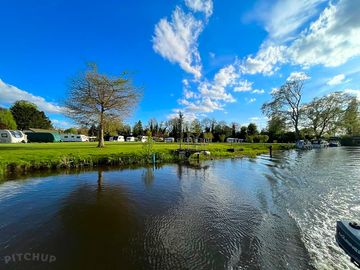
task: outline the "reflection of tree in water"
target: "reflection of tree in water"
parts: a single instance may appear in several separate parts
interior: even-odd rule
[[[146,167],[143,172],[142,175],[143,180],[146,187],[149,187],[153,184],[155,176],[154,177],[154,172],[155,168],[153,167]]]
[[[142,250],[141,245],[141,241],[135,241],[136,234],[139,230],[140,226],[132,209],[131,203],[125,194],[124,190],[117,186],[103,186],[104,177],[102,171],[99,171],[97,189],[89,185],[83,185],[72,193],[66,200],[63,207],[60,212],[64,236],[61,242],[66,243],[65,258],[59,258],[59,263],[62,264],[63,269],[139,269],[141,264]]]

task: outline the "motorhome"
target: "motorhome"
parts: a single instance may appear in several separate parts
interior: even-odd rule
[[[27,143],[27,137],[22,131],[18,130],[0,130],[0,143]]]
[[[125,141],[124,136],[113,136],[109,138],[109,141],[112,142],[123,142]]]
[[[61,134],[61,140],[64,142],[88,142],[89,140],[88,136],[79,134]]]
[[[132,137],[128,137],[126,138],[126,142],[135,142],[135,137],[131,136]]]

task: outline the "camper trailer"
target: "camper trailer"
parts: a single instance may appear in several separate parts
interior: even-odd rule
[[[167,143],[174,143],[175,141],[174,137],[168,137],[166,138],[165,138],[164,142]]]
[[[61,140],[64,142],[88,142],[89,140],[88,136],[79,134],[61,134]]]
[[[27,137],[22,131],[16,130],[0,130],[0,143],[27,143]]]
[[[126,140],[126,142],[135,142],[135,137],[127,137]]]
[[[143,142],[143,143],[148,141],[148,136],[140,136],[140,141]]]
[[[125,140],[124,141],[124,136],[113,136],[109,138],[109,141],[112,142],[124,142]]]

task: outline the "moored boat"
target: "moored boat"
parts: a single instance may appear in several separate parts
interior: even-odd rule
[[[347,254],[350,256],[351,260],[356,266],[360,268],[360,224],[355,222],[343,221],[337,221],[336,236],[336,240],[338,244],[345,252]]]
[[[329,143],[329,147],[337,147],[341,146],[340,142],[337,140],[330,140]]]
[[[317,140],[313,140],[312,143],[313,148],[325,148],[329,146],[327,145],[329,145],[327,141],[323,140],[319,140],[319,139]]]

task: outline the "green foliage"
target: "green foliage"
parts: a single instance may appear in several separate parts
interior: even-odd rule
[[[342,124],[345,129],[347,135],[359,135],[360,133],[360,111],[359,113],[360,102],[358,102],[355,96],[353,99],[352,97],[345,111],[344,116],[342,120]]]
[[[219,138],[220,142],[224,142],[226,138],[226,135],[225,134],[221,134],[220,136],[219,134]]]
[[[9,110],[0,108],[0,129],[8,129],[13,130],[17,129],[17,126],[12,114]]]
[[[71,128],[64,130],[64,133],[71,134],[78,134],[78,130],[77,129],[73,127],[74,128]]]
[[[151,158],[152,152],[153,154],[153,149],[154,141],[152,137],[152,133],[149,129],[146,134],[147,138],[147,141],[143,143],[143,151],[146,157]]]
[[[139,120],[140,121],[136,122],[133,128],[133,136],[138,137],[136,136],[140,136],[144,134],[143,125],[142,127],[142,122]]]
[[[22,100],[16,101],[10,110],[17,124],[17,128],[22,130],[32,128],[48,129],[52,129],[52,125],[49,119],[43,111],[39,111],[35,104]]]
[[[247,135],[253,135],[258,134],[258,132],[257,127],[255,123],[250,123],[247,128]]]

